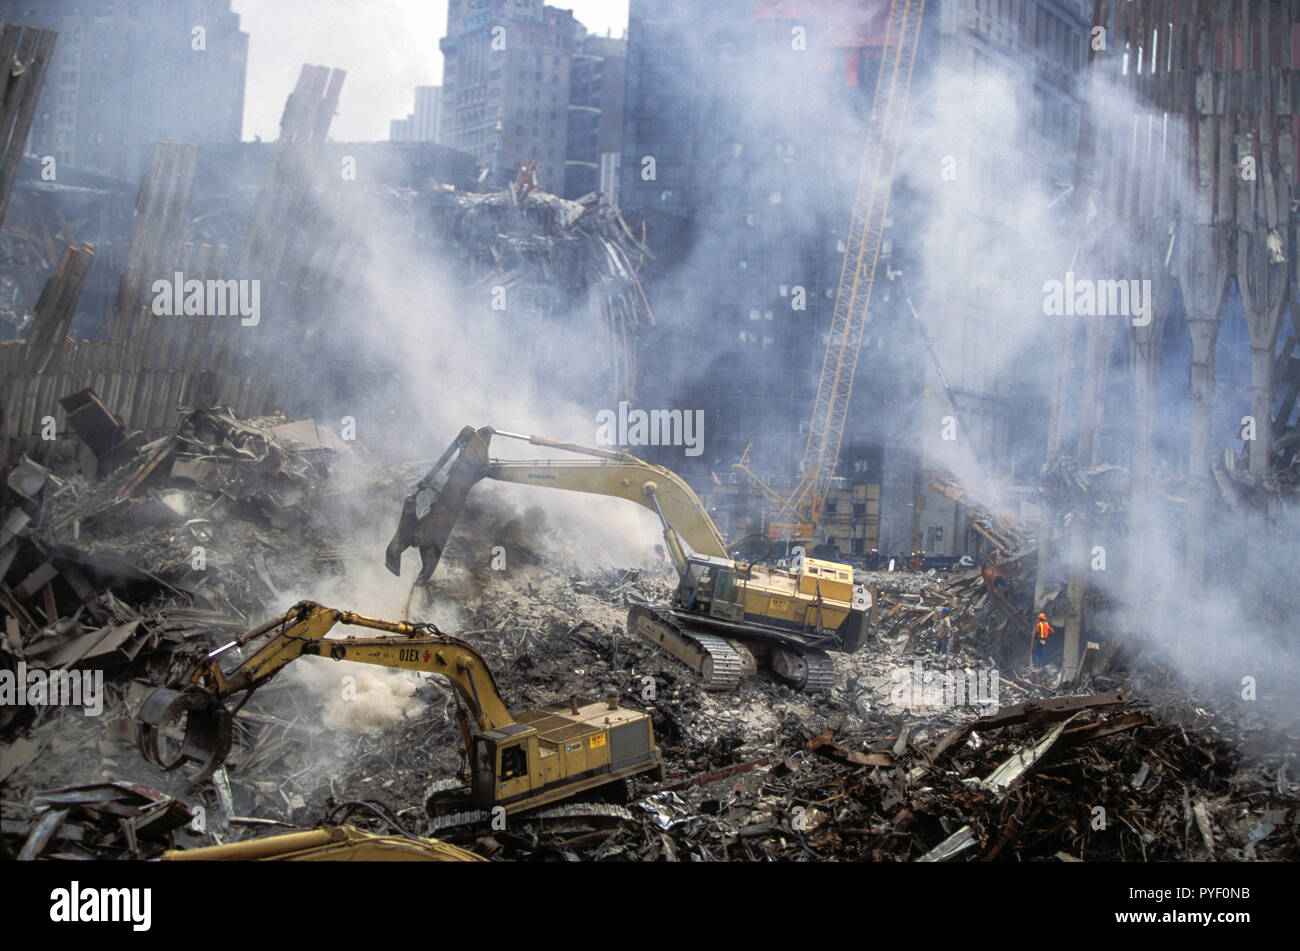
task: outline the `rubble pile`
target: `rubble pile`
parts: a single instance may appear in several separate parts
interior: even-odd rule
[[[877,572],[862,573],[865,580],[879,590],[878,623],[881,636],[887,641],[901,636],[909,647],[934,647],[945,634],[942,609],[948,608],[953,651],[962,645],[976,649],[980,654],[1007,668],[1021,664],[1028,659],[1028,639],[1024,634],[1032,616],[1027,609],[1033,596],[1032,571],[1022,570],[1033,563],[1031,556],[1000,563],[996,568],[958,569],[942,573],[932,570],[922,574]]]
[[[99,478],[76,473],[61,479],[27,459],[13,473],[25,473],[27,490],[18,493],[18,479],[10,477],[9,486],[23,530],[6,541],[28,557],[59,553],[82,562],[82,569],[150,581],[171,597],[247,619],[256,608],[337,563],[345,539],[330,537],[327,518],[314,517],[334,457],[347,456],[351,467],[361,464],[348,444],[311,421],[274,416],[240,420],[221,408],[188,413],[171,434],[140,447]],[[13,588],[21,594],[36,594],[47,570]],[[24,559],[16,559],[4,573],[5,582],[14,587]],[[88,594],[89,589],[68,572],[73,594]],[[46,625],[56,624],[57,618],[43,617]]]
[[[1236,766],[1229,751],[1217,739],[1191,738],[1176,728],[1154,725],[1148,715],[1121,705],[1114,714],[1062,713],[1054,727],[1047,709],[1028,703],[1002,710],[984,723],[962,726],[936,743],[914,747],[906,731],[852,744],[835,743],[827,733],[811,738],[801,749],[791,742],[769,777],[697,794],[692,813],[716,814],[714,835],[723,847],[753,854],[740,840],[747,835],[778,836],[768,856],[781,858],[824,857],[933,861],[961,856],[967,859],[1155,860],[1182,857],[1273,858],[1296,854],[1295,828],[1277,830],[1268,808],[1244,809],[1225,778]],[[676,845],[683,852],[699,839],[698,829]],[[1266,851],[1255,845],[1280,830]],[[1268,784],[1256,781],[1255,792],[1268,794]]]
[[[951,628],[953,643],[971,646],[1003,667],[1019,666],[1028,656],[1027,633],[1034,615],[1060,598],[1064,590],[1051,590],[1044,604],[1034,604],[1034,576],[1038,562],[1039,543],[1031,526],[999,504],[986,505],[954,479],[940,477],[929,483],[932,489],[967,508],[972,531],[982,540],[984,551],[976,567],[971,559],[963,559],[946,572],[931,570],[919,574],[873,572],[867,576],[881,591],[879,623],[886,638],[900,632],[909,638],[909,645],[936,643]],[[948,623],[941,624],[942,608],[948,608]]]
[[[633,259],[650,252],[634,237],[615,206],[598,202],[595,194],[574,202],[535,188],[527,174],[503,191],[480,193],[455,191],[452,187],[430,183],[426,189],[428,213],[443,222],[442,234],[478,262],[479,267],[493,272],[512,283],[523,277],[538,277],[562,287],[585,280],[584,271],[588,265],[602,282],[622,281],[636,285]]]
[[[5,819],[0,820],[0,834],[24,838],[16,859],[31,860],[39,856],[64,859],[111,858],[157,858],[169,843],[168,835],[193,821],[193,814],[181,801],[145,787],[126,783],[106,782],[87,786],[66,788],[34,797],[27,803],[6,803]]]
[[[732,694],[714,696],[694,688],[688,671],[619,635],[620,597],[664,581],[625,574],[588,581],[531,569],[512,579],[490,577],[472,616],[478,626],[465,631],[491,664],[511,704],[547,703],[615,687],[625,704],[650,710],[669,767],[663,784],[637,783],[629,801],[617,809],[576,804],[560,817],[520,820],[504,832],[447,832],[449,839],[498,859],[719,860],[723,859],[1030,860],[1278,859],[1296,856],[1297,792],[1290,752],[1246,763],[1242,751],[1252,745],[1274,751],[1294,749],[1296,735],[1246,731],[1227,716],[1171,701],[1158,711],[1116,692],[1060,697],[1038,683],[1001,679],[1001,708],[948,706],[914,695],[898,704],[899,670],[933,655],[906,646],[906,638],[837,661],[842,687],[816,701],[777,683],[753,677]],[[390,748],[395,753],[428,733],[428,717],[406,726]],[[947,662],[964,670],[980,660],[972,651]],[[403,822],[419,822],[418,809],[398,812]],[[447,748],[456,745],[449,723],[442,725]]]
[[[618,685],[625,703],[650,709],[670,770],[664,785],[640,787],[626,818],[597,814],[524,822],[520,831],[494,834],[486,847],[500,858],[759,859],[993,860],[1278,859],[1297,855],[1296,733],[1236,722],[1244,718],[1192,706],[1171,685],[1158,710],[1114,692],[1059,697],[1051,685],[1022,680],[1014,671],[998,678],[1003,707],[952,706],[907,690],[899,671],[937,662],[927,646],[901,634],[852,656],[836,656],[839,684],[829,697],[815,701],[772,681],[750,678],[733,694],[718,696],[693,689],[687,671],[636,644],[617,643],[617,607],[605,623],[566,631],[565,660],[536,660],[547,642],[525,633],[520,651],[504,636],[510,624],[486,626],[479,643],[511,688],[540,703],[561,699],[576,670],[593,683]],[[523,598],[502,614],[528,628],[545,608]],[[967,646],[941,662],[964,673],[988,661]],[[932,586],[932,578],[895,575],[895,597]],[[523,590],[552,604],[564,594],[532,579]],[[1242,751],[1253,748],[1268,755],[1245,762]],[[1090,683],[1112,686],[1119,680],[1097,676]],[[607,579],[613,591],[627,578]]]
[[[98,717],[74,707],[5,707],[0,729],[0,848],[8,857],[154,857],[167,847],[191,848],[346,822],[381,834],[437,836],[495,860],[1026,860],[1295,859],[1297,852],[1296,732],[1220,698],[1191,701],[1151,656],[1125,675],[1093,669],[1064,691],[1056,671],[1031,675],[1020,650],[995,652],[997,632],[1019,630],[997,601],[1025,604],[1019,574],[975,571],[869,573],[877,597],[875,634],[858,654],[835,654],[836,684],[829,694],[808,696],[766,676],[747,677],[732,693],[703,692],[691,671],[625,631],[629,604],[666,602],[677,582],[669,567],[593,568],[571,556],[582,545],[535,510],[513,511],[486,493],[468,504],[430,592],[412,591],[402,616],[435,621],[479,650],[511,710],[616,694],[621,705],[650,712],[667,769],[662,782],[641,778],[611,788],[619,802],[585,796],[539,815],[512,817],[505,830],[469,825],[439,830],[424,809],[430,790],[462,773],[456,695],[442,680],[406,672],[305,656],[236,711],[231,754],[209,782],[192,788],[184,769],[166,773],[139,755],[134,728],[145,695],[175,680],[196,659],[284,608],[313,585],[382,558],[346,532],[340,513],[390,511],[415,470],[379,470],[360,452],[307,420],[237,418],[225,410],[187,412],[174,432],[149,444],[119,439],[110,460],[52,471],[25,458],[7,472],[0,573],[6,615],[4,666],[104,674]],[[943,605],[958,632],[941,655],[936,640]],[[483,557],[483,537],[503,546],[504,570]]]
[[[939,705],[915,694],[898,704],[899,671],[933,657],[900,639],[836,661],[844,685],[825,698],[811,699],[771,680],[749,679],[732,695],[699,692],[686,669],[621,636],[619,619],[627,596],[649,594],[665,580],[629,573],[582,579],[528,567],[515,575],[488,575],[465,632],[491,665],[508,703],[524,706],[616,689],[625,704],[650,710],[669,767],[663,784],[638,783],[622,807],[575,804],[559,817],[520,820],[505,831],[448,831],[446,838],[495,858],[631,860],[810,859],[1167,859],[1171,858],[1278,859],[1296,855],[1296,789],[1290,760],[1243,764],[1247,733],[1229,719],[1184,705],[1156,711],[1113,692],[1060,698],[1039,684],[1002,678],[1002,699],[1016,701],[979,719],[988,707]],[[318,822],[347,799],[378,801],[406,826],[421,829],[420,783],[454,771],[457,740],[445,696],[400,731],[360,741],[335,780],[306,798]],[[1263,737],[1256,730],[1253,743],[1275,750],[1294,748],[1295,735]],[[963,669],[980,662],[972,651],[947,662]],[[284,765],[304,767],[310,752]]]
[[[52,451],[51,465],[61,463],[59,475],[25,456],[8,469],[0,502],[0,602],[6,615],[0,669],[17,679],[20,673],[48,679],[75,674],[74,686],[87,685],[86,712],[62,706],[0,704],[0,741],[11,741],[0,756],[0,783],[18,775],[45,788],[106,773],[169,788],[135,753],[132,720],[144,695],[155,685],[168,683],[189,659],[230,640],[286,598],[284,592],[340,570],[348,543],[325,516],[329,487],[332,460],[346,456],[352,475],[366,463],[345,443],[311,422],[276,416],[242,420],[222,409],[185,413],[175,431],[146,445],[103,410],[98,427],[81,433],[100,450],[87,459],[69,460]],[[90,676],[98,676],[103,690],[91,691]]]

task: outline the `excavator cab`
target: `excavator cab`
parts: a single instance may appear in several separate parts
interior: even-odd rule
[[[641,711],[620,707],[615,694],[604,701],[581,702],[574,696],[567,705],[558,704],[519,713],[517,722],[474,732],[470,798],[481,810],[502,804],[508,813],[555,801],[577,791],[591,789],[647,771],[662,776],[662,757],[655,743],[651,718]]]
[[[689,559],[675,596],[676,603],[684,610],[710,617],[733,621],[743,620],[744,609],[738,574],[734,563],[720,559],[696,556]]]
[[[520,724],[511,724],[502,728],[477,734],[475,738],[475,761],[472,773],[472,796],[475,802],[483,807],[524,797],[542,784],[538,775],[538,749],[537,732],[534,728]]]

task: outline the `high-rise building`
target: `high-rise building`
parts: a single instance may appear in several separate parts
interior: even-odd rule
[[[449,0],[447,34],[439,41],[444,61],[439,143],[470,153],[484,165],[511,170],[527,159],[536,161],[539,186],[558,194],[564,187],[571,57],[581,28],[570,11],[544,5],[540,0]]]
[[[239,29],[239,16],[231,11],[230,0],[190,0],[184,4],[153,0],[0,0],[1,21],[58,30],[59,36],[33,124],[28,150],[36,154],[54,156],[58,164],[128,179],[135,179],[145,170],[153,144],[163,139],[192,142],[239,142],[242,130],[248,35]]]
[[[564,197],[573,199],[594,191],[601,191],[609,202],[616,203],[616,184],[621,151],[624,89],[626,70],[626,39],[586,34],[576,41],[570,73]]]
[[[438,142],[438,132],[441,104],[441,86],[418,86],[415,90],[415,109],[411,116],[413,122],[412,133],[415,141],[427,141]]]
[[[438,128],[441,103],[441,86],[417,86],[415,90],[415,110],[404,119],[390,120],[390,141],[413,141],[438,142]]]
[[[980,262],[988,243],[1008,234],[1009,209],[1018,201],[1065,199],[1074,180],[1082,102],[1079,80],[1086,61],[1093,4],[1090,0],[946,0],[938,7],[936,63],[947,75],[966,76],[970,89],[1007,91],[1017,106],[998,127],[954,123],[946,148],[961,168],[949,186],[964,189],[966,197],[912,223],[909,245],[922,246],[930,233],[957,236],[943,251],[954,262]],[[926,300],[917,304],[952,392],[953,404],[945,398],[935,367],[926,359],[926,391],[919,430],[927,442],[925,454],[931,461],[944,458],[943,419],[951,413],[973,455],[974,467],[965,469],[967,477],[987,474],[1003,485],[1032,482],[1042,461],[1043,437],[1025,403],[1041,375],[1037,368],[1053,359],[1048,335],[1041,336],[1039,352],[1008,360],[1011,328],[1034,318],[1039,298],[1010,305],[1007,276],[959,264],[952,269],[962,277],[976,271],[976,281],[948,280],[941,273],[925,276]],[[916,542],[929,551],[955,553],[974,548],[977,542],[961,507],[925,488],[943,467],[937,465],[922,475],[922,509],[916,516]],[[1063,225],[1069,202],[1058,204]],[[970,212],[957,222],[954,209]]]
[[[405,142],[414,141],[414,122],[412,114],[405,117],[407,118],[390,120],[390,126],[389,141],[396,142]]]

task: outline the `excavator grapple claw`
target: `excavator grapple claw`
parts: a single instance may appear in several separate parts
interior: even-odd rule
[[[233,717],[218,700],[204,687],[192,684],[179,689],[159,687],[145,699],[140,711],[137,727],[137,739],[142,756],[165,771],[173,771],[188,762],[199,764],[199,770],[192,780],[192,785],[197,785],[208,779],[223,763],[231,748]],[[180,729],[183,719],[184,733],[178,747],[174,736]]]
[[[401,569],[401,557],[404,551],[411,546],[416,522],[415,514],[416,494],[411,494],[404,502],[397,528],[385,551],[385,566],[390,573],[400,577]]]

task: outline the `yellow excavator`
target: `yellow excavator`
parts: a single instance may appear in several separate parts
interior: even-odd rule
[[[438,784],[438,802],[427,805],[440,814],[464,807],[488,811],[500,806],[509,814],[536,808],[645,773],[663,778],[663,761],[649,714],[619,707],[615,694],[604,701],[555,705],[511,715],[482,657],[465,641],[443,634],[432,624],[385,621],[302,601],[280,616],[205,655],[179,683],[153,691],[144,701],[139,716],[138,742],[143,756],[168,771],[193,762],[201,767],[193,782],[205,780],[223,763],[231,748],[233,716],[253,692],[296,658],[311,655],[439,674],[451,681],[459,701],[457,716],[463,739],[468,785]],[[383,631],[393,636],[327,639],[326,635],[338,623]],[[244,695],[232,712],[225,703],[240,692]],[[183,732],[178,750],[175,737]]]
[[[674,656],[700,675],[705,689],[730,690],[762,664],[785,682],[808,692],[828,691],[834,683],[834,666],[827,651],[854,652],[865,642],[869,620],[869,595],[848,566],[804,557],[788,571],[732,560],[725,542],[697,496],[677,474],[627,453],[483,428],[465,427],[404,502],[396,533],[386,550],[386,567],[400,576],[402,553],[411,546],[419,549],[423,565],[416,584],[427,584],[437,566],[470,489],[482,478],[622,498],[652,510],[660,519],[664,542],[680,578],[670,605],[633,604],[628,617],[627,628]],[[500,460],[489,457],[490,442],[495,435],[586,457],[581,459]]]

